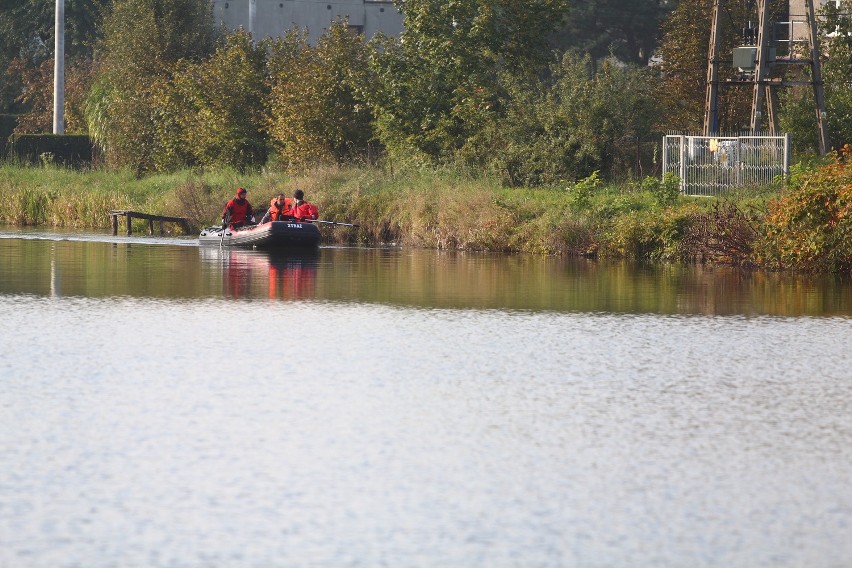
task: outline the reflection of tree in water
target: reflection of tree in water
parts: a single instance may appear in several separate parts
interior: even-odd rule
[[[224,279],[225,294],[230,297],[241,298],[261,295],[252,292],[252,284],[255,279],[259,281],[268,278],[267,291],[269,298],[297,299],[314,297],[316,289],[316,277],[318,252],[313,250],[289,252],[281,252],[233,249],[226,252]]]

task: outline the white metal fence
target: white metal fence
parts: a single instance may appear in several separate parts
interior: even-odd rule
[[[790,146],[789,134],[778,136],[761,136],[757,135],[729,136],[665,135],[663,142],[663,174],[670,172],[679,177],[681,192],[688,195],[709,196],[719,195],[729,188],[768,183],[777,177],[786,175],[789,168]]]

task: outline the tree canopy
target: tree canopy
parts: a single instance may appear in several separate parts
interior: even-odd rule
[[[20,79],[20,68],[25,67],[34,69],[53,57],[55,30],[55,0],[0,0],[0,112],[17,110],[16,99],[21,93],[24,87]],[[105,8],[112,0],[65,0],[65,48],[67,58],[75,60],[91,56],[94,45],[99,35],[99,22]],[[10,65],[14,65],[15,72],[7,72]]]
[[[371,96],[379,132],[391,152],[399,157],[413,156],[440,161],[450,159],[480,127],[500,110],[504,95],[500,80],[501,72],[513,74],[534,74],[546,65],[549,49],[548,38],[558,27],[567,6],[567,0],[531,0],[522,4],[511,0],[407,0],[398,3],[405,16],[405,28],[400,38],[380,41],[372,61],[378,91]]]
[[[612,55],[624,62],[646,65],[656,49],[661,33],[660,23],[673,7],[674,3],[657,0],[571,0],[563,25],[554,38],[554,46],[561,51],[567,49],[591,56],[593,60],[602,58]]]
[[[159,105],[177,60],[198,61],[211,54],[215,35],[210,4],[204,0],[115,0],[104,18],[103,36],[95,49],[99,59],[98,74],[90,95],[87,113],[90,133],[105,149],[108,162],[115,165],[130,166],[140,172],[155,168],[157,117],[161,115]]]

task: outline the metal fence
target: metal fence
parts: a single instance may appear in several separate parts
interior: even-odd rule
[[[681,192],[688,195],[707,196],[717,196],[731,188],[769,183],[777,177],[786,175],[789,169],[790,149],[789,134],[778,136],[747,135],[737,136],[665,135],[663,142],[663,173],[673,172],[680,180]]]

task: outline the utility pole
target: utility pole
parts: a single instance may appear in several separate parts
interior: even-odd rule
[[[53,134],[64,134],[64,34],[64,0],[56,0],[55,9],[55,28],[54,97]]]
[[[254,39],[256,20],[256,0],[249,0],[248,9],[249,7],[249,23],[248,30]]]

